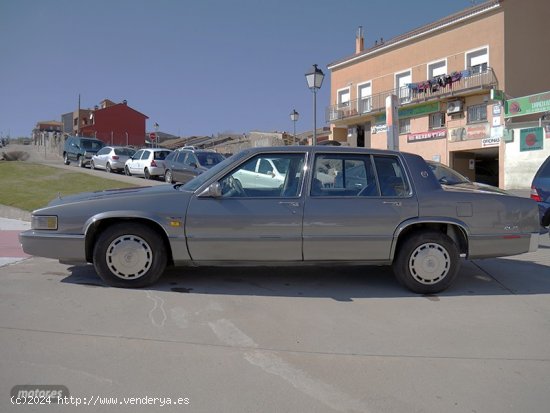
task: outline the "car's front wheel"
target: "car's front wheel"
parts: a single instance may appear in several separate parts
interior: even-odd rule
[[[93,170],[95,169],[95,165],[93,159],[90,163],[90,169]]]
[[[460,263],[459,251],[452,239],[443,233],[432,231],[426,231],[413,234],[406,239],[398,247],[397,255],[392,267],[395,275],[399,282],[412,291],[421,294],[433,294],[444,290],[449,287],[456,277]]]
[[[142,224],[136,223],[120,223],[111,226],[99,236],[93,250],[93,261],[97,274],[108,284],[115,287],[139,288],[150,285],[156,282],[165,270],[167,263],[167,254],[162,237],[152,229]]]
[[[133,176],[132,175],[130,171],[128,166],[125,166],[124,173],[125,171],[125,175],[129,176]]]

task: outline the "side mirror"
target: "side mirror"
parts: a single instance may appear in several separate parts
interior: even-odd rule
[[[221,198],[222,196],[222,191],[221,186],[219,182],[215,182],[210,185],[197,196],[200,198]]]

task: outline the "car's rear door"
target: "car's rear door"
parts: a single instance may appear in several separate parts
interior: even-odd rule
[[[236,178],[256,164],[261,154],[251,158],[224,176],[219,182],[222,189],[222,196],[217,198],[193,196],[188,208],[186,220],[186,233],[190,255],[195,261],[256,261],[260,262],[273,261],[302,261],[302,232],[303,198],[301,193],[306,157],[305,150],[291,153],[282,152],[270,154],[288,165],[284,183],[270,188],[258,186],[255,180],[245,180],[240,184]]]
[[[353,153],[346,154],[316,153],[313,166],[311,184],[305,204],[303,236],[304,260],[321,261],[353,261],[357,260],[374,261],[384,261],[389,259],[393,236],[397,227],[405,220],[418,216],[418,202],[412,191],[404,169],[398,156],[373,155]],[[326,181],[327,171],[329,176],[334,176],[334,184],[326,185],[317,175]]]

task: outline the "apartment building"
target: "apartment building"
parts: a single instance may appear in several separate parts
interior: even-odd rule
[[[522,129],[545,126],[544,104],[539,112],[520,117],[506,116],[507,102],[513,98],[543,94],[550,90],[550,53],[550,38],[545,28],[550,15],[548,0],[491,0],[474,6],[389,40],[379,40],[365,49],[361,27],[356,36],[356,53],[327,65],[331,75],[331,103],[326,109],[326,120],[331,126],[331,139],[351,146],[381,148],[388,148],[388,123],[386,117],[386,97],[395,95],[398,120],[392,129],[398,129],[399,136],[394,145],[400,150],[419,154],[426,159],[439,161],[452,167],[472,179],[506,188],[519,188],[529,184],[536,168],[550,153],[550,133],[544,138],[542,144],[527,148],[521,145]]]

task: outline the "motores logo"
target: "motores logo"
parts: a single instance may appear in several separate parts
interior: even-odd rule
[[[69,391],[67,387],[62,385],[16,385],[11,390],[11,399],[13,404],[43,404],[58,403],[58,400],[69,396]]]

